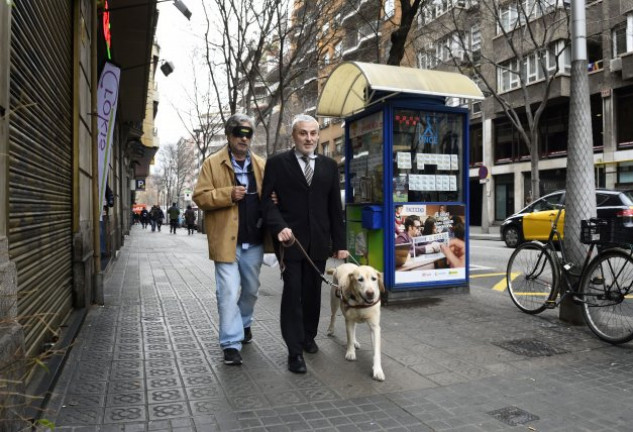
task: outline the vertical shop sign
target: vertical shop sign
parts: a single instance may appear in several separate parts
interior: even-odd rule
[[[100,77],[97,90],[97,126],[98,134],[97,138],[98,152],[98,173],[100,205],[102,205],[104,197],[107,179],[108,170],[112,149],[112,144],[118,97],[120,72],[120,68],[108,62],[106,62]]]

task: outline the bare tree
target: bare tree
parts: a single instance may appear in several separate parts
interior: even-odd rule
[[[182,138],[175,144],[171,144],[161,147],[160,152],[160,170],[155,179],[159,190],[166,190],[166,203],[178,202],[184,188],[185,183],[190,182],[192,178],[193,169],[195,165],[195,154],[191,150],[191,142]]]
[[[204,55],[212,90],[217,101],[222,123],[239,109],[255,117],[258,126],[264,129],[266,154],[274,153],[284,141],[286,133],[284,126],[288,118],[316,104],[316,85],[310,86],[312,75],[317,79],[318,62],[329,45],[324,43],[324,38],[318,39],[327,17],[331,18],[340,7],[339,3],[326,0],[297,4],[291,0],[265,0],[261,1],[245,0],[214,0],[208,5],[203,3],[207,24],[205,35],[207,42]],[[341,38],[337,32],[327,32],[327,38]],[[213,39],[219,27],[221,38]]]
[[[189,102],[189,111],[184,111],[176,110],[180,120],[195,144],[199,155],[197,167],[199,167],[209,154],[211,145],[219,135],[223,135],[223,130],[222,113],[216,101],[211,84],[211,76],[204,71],[201,75],[198,71],[199,69],[197,62],[200,60],[195,55],[191,58],[193,81],[189,90],[185,90],[186,96]]]
[[[415,0],[412,2],[409,0],[400,0],[400,18],[399,22],[395,22],[395,16],[390,20],[395,27],[395,29],[390,36],[391,45],[387,62],[390,65],[399,66],[404,56],[407,44],[414,20],[418,14],[419,11],[429,0]]]
[[[568,12],[560,0],[513,0],[502,3],[492,0],[480,0],[478,12],[474,14],[467,8],[449,6],[442,19],[435,19],[436,15],[431,9],[437,6],[431,3],[425,10],[425,17],[433,17],[420,30],[417,41],[421,55],[422,67],[453,69],[472,77],[480,84],[484,93],[492,97],[496,103],[496,108],[503,111],[512,124],[530,154],[532,200],[540,196],[540,181],[538,165],[540,155],[539,126],[542,115],[548,104],[553,84],[561,71],[568,72],[569,48]],[[481,39],[493,42],[482,45],[480,50],[474,49],[471,30],[480,24]],[[446,35],[438,40],[437,33]]]

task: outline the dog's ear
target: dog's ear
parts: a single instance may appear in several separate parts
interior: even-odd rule
[[[353,271],[348,274],[346,286],[344,288],[354,287],[356,282],[355,271]]]
[[[380,292],[383,293],[385,292],[385,289],[383,277],[383,273],[379,272],[377,272],[377,275]]]
[[[333,268],[329,268],[325,270],[328,275],[333,275],[335,273],[335,269]]]

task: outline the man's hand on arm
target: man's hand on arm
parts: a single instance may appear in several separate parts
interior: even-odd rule
[[[334,258],[342,260],[347,258],[349,257],[349,253],[348,250],[339,250],[334,252],[333,257]]]

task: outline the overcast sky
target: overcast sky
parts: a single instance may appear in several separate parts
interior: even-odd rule
[[[167,1],[157,5],[160,12],[156,34],[156,38],[161,50],[159,58],[172,62],[174,66],[174,72],[166,77],[159,71],[155,74],[160,97],[158,111],[155,121],[155,127],[157,128],[161,146],[177,142],[180,137],[188,138],[188,132],[178,117],[176,109],[186,112],[188,103],[185,92],[190,91],[192,79],[191,68],[191,60],[194,50],[202,45],[204,38],[205,19],[199,0],[183,0],[192,13],[191,21],[187,20],[171,2]]]

